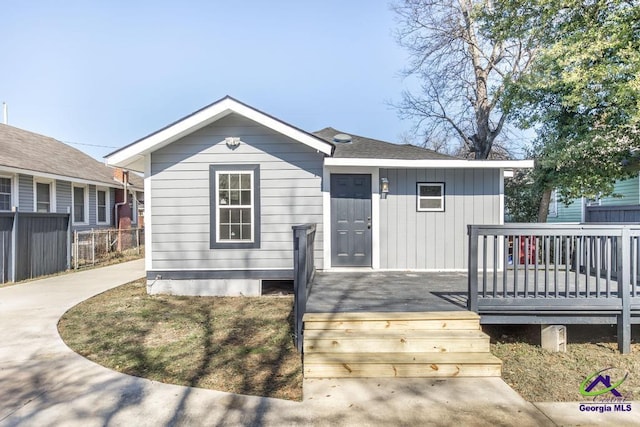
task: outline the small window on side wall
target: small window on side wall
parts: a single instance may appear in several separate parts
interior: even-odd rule
[[[445,187],[444,183],[417,183],[417,211],[430,212],[443,212],[445,209],[444,199],[445,193]]]
[[[210,248],[214,249],[249,248],[260,248],[260,170],[258,165],[241,165],[210,165]]]

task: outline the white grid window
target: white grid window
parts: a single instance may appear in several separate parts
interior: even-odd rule
[[[72,194],[73,200],[73,222],[77,224],[83,224],[88,223],[87,211],[88,201],[87,193],[85,187],[80,187],[74,186]]]
[[[217,242],[253,242],[254,228],[253,213],[254,209],[253,202],[254,180],[252,171],[216,171],[216,183],[217,205],[218,213],[216,217],[218,233],[217,238]]]
[[[105,190],[101,190],[96,190],[97,218],[97,222],[105,225],[108,221],[107,208],[108,210],[108,192]]]
[[[44,213],[51,212],[51,184],[48,183],[36,182],[36,212],[40,212]]]
[[[439,212],[444,211],[444,183],[417,183],[417,211],[432,211]]]

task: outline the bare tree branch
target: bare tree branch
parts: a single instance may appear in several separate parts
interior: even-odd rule
[[[409,51],[410,61],[403,74],[407,77],[414,77],[422,82],[419,91],[405,91],[401,102],[396,106],[401,117],[415,120],[415,131],[438,141],[449,140],[451,145],[460,144],[475,154],[475,158],[487,158],[497,137],[503,132],[508,122],[508,117],[500,108],[505,85],[521,76],[530,66],[534,53],[532,40],[493,40],[483,33],[478,12],[493,8],[492,0],[398,0],[392,7],[396,14],[400,25],[396,33],[398,43]]]

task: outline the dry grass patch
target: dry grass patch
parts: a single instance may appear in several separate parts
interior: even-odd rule
[[[302,400],[302,372],[301,359],[293,343],[292,311],[293,297],[188,297],[147,295],[144,282],[137,281],[111,290],[86,301],[68,311],[59,322],[59,331],[66,344],[80,354],[95,362],[121,372],[162,382],[237,393],[295,400]]]
[[[568,340],[567,353],[556,353],[543,350],[540,346],[540,326],[485,326],[484,330],[492,336],[491,352],[503,361],[503,379],[528,401],[535,402],[551,401],[570,402],[591,400],[582,396],[579,391],[581,382],[594,372],[609,367],[614,367],[629,373],[628,379],[617,390],[627,397],[631,396],[636,400],[640,399],[640,355],[639,332],[635,326],[632,343],[632,354],[623,355],[618,352],[615,334],[615,327],[604,325],[568,325]]]

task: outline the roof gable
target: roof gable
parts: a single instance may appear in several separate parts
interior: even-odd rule
[[[107,155],[106,159],[108,164],[138,171],[144,171],[144,155],[148,154],[172,143],[183,137],[203,128],[232,113],[238,114],[311,147],[327,155],[331,155],[334,148],[333,144],[317,136],[297,128],[245,104],[229,96],[221,99],[149,135]]]

